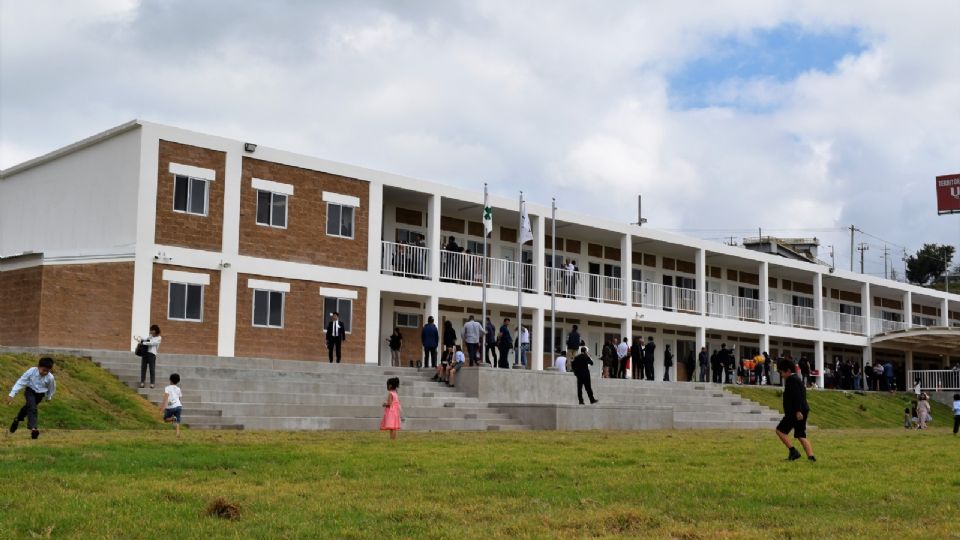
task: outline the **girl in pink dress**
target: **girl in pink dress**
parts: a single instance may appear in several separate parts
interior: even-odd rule
[[[397,395],[397,391],[400,382],[398,377],[388,378],[387,385],[388,392],[387,399],[383,404],[384,414],[380,426],[380,430],[386,430],[390,431],[390,439],[395,441],[397,432],[401,427],[401,406]]]

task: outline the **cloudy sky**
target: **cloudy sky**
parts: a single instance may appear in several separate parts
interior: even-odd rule
[[[711,238],[748,236],[758,229],[785,236],[817,236],[836,247],[837,266],[848,266],[850,238],[839,230],[853,223],[868,234],[867,272],[883,274],[883,240],[889,241],[899,271],[902,249],[915,250],[924,242],[960,243],[960,216],[937,217],[933,177],[960,170],[960,1],[823,1],[749,0],[705,2],[649,1],[269,1],[0,0],[0,167],[4,168],[136,117],[478,190],[485,180],[496,194],[513,197],[521,187],[531,200],[597,215],[633,221],[636,195],[642,192],[649,225]]]

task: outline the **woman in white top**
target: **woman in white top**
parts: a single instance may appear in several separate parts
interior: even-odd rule
[[[930,406],[927,395],[924,393],[920,395],[917,409],[919,424],[918,429],[927,429],[927,422],[931,419],[930,414]]]
[[[139,336],[134,336],[134,340],[146,347],[146,351],[141,358],[141,367],[140,388],[145,388],[145,377],[147,369],[149,366],[150,382],[150,388],[154,388],[155,382],[156,355],[162,339],[160,335],[160,328],[156,325],[151,325],[149,338],[142,338]]]

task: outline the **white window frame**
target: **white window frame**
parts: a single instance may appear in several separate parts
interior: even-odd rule
[[[421,323],[422,317],[420,314],[407,312],[395,312],[394,321],[394,326],[400,328],[406,328],[417,329],[421,327]],[[408,318],[412,317],[416,319],[416,326],[402,325],[399,323],[399,319],[401,316]]]
[[[200,283],[180,281],[168,281],[168,292],[167,315],[167,320],[185,322],[200,323],[204,322],[203,313],[204,315],[205,291],[206,285]],[[184,303],[185,307],[185,315],[187,310],[187,300],[189,288],[191,286],[199,286],[201,291],[200,298],[200,318],[198,319],[185,318],[170,317],[170,307],[172,295],[171,292],[171,286],[175,284],[185,286],[184,294],[185,293]]]
[[[341,302],[349,302],[349,311],[350,315],[349,320],[350,324],[350,328],[344,330],[346,334],[352,334],[353,318],[353,310],[352,310],[354,299],[335,296],[328,296],[324,295],[322,301],[324,305],[327,299],[336,301],[337,308],[334,310],[339,314],[345,311],[340,308]],[[324,307],[323,319],[326,319],[328,315]],[[323,332],[326,333],[326,321],[323,327]],[[342,321],[342,316],[338,319]]]
[[[356,232],[356,213],[357,207],[343,204],[336,202],[327,202],[326,213],[324,227],[326,235],[333,237],[355,240]],[[330,217],[330,210],[331,206],[336,206],[340,207],[342,217],[342,208],[351,208],[352,212],[351,217],[351,235],[347,236],[342,234],[331,234],[328,229],[328,225]],[[340,224],[340,232],[342,232],[342,218]]]
[[[197,216],[208,217],[209,213],[209,202],[210,180],[188,175],[175,173],[173,176],[173,184],[172,211],[176,213],[193,215]],[[204,210],[202,214],[190,211],[193,194],[192,182],[202,182],[205,184],[204,189]],[[178,177],[183,177],[187,179],[187,195],[186,210],[180,210],[176,209],[176,185]]]
[[[290,196],[286,194],[263,189],[256,189],[257,195],[256,201],[257,207],[255,210],[255,223],[260,226],[282,229],[287,229],[289,222],[289,210]],[[259,213],[259,193],[269,193],[270,197],[268,223],[262,223],[258,221]],[[276,197],[283,197],[285,201],[284,208],[284,225],[277,225],[273,224],[273,216],[274,202]]]
[[[281,290],[276,290],[276,288],[253,288],[251,307],[251,322],[253,327],[261,328],[282,329],[285,327],[285,318],[286,296],[288,293]],[[256,294],[259,291],[268,293],[267,300],[267,325],[256,324],[255,318]],[[279,326],[269,324],[270,306],[270,299],[273,293],[281,293],[281,320]]]

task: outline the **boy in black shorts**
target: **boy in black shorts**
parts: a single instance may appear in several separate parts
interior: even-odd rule
[[[793,361],[789,359],[782,359],[778,361],[777,368],[784,382],[783,404],[784,416],[776,428],[776,433],[778,437],[789,450],[788,460],[792,461],[801,458],[800,454],[793,445],[788,434],[793,431],[803,448],[809,461],[816,462],[811,445],[806,435],[806,425],[809,414],[809,407],[806,400],[806,391],[804,382],[795,371],[796,367]]]

